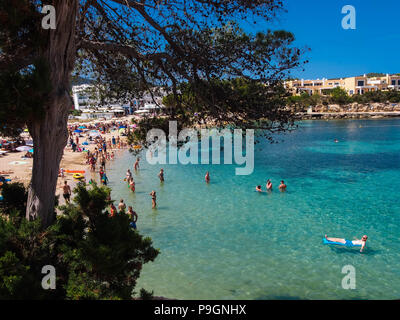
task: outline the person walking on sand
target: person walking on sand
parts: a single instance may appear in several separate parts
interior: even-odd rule
[[[284,182],[285,181],[281,180],[281,185],[280,183],[279,188],[281,192],[285,192],[287,187]]]
[[[337,238],[329,237],[326,235],[325,234],[325,239],[329,241],[342,243],[349,247],[355,246],[357,245],[361,245],[360,253],[361,251],[362,253],[365,247],[368,237],[367,235],[363,235],[361,239],[356,239],[352,241],[342,238]]]
[[[207,183],[211,182],[210,181],[210,176],[208,171],[207,170],[205,177],[206,184]]]
[[[152,209],[155,209],[156,207],[156,192],[153,190],[150,194],[150,195],[152,198]]]
[[[160,180],[160,182],[164,182],[164,171],[162,167],[158,175],[158,176]]]
[[[67,204],[71,203],[70,202],[70,198],[72,193],[71,190],[70,186],[69,186],[67,181],[65,181],[63,188],[62,186],[63,190],[63,196]]]
[[[135,163],[134,166],[134,170],[137,171],[139,167],[139,164],[140,158],[137,158]]]

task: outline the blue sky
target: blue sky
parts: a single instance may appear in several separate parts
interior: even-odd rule
[[[292,75],[302,78],[343,77],[363,74],[371,72],[400,73],[400,0],[394,0],[294,0],[284,0],[287,13],[280,13],[276,21],[267,25],[270,29],[282,29],[293,32],[296,38],[296,46],[302,47],[307,46],[312,50],[305,57],[310,61],[305,67],[305,72],[297,71]],[[344,5],[353,5],[356,10],[356,30],[343,30],[342,25],[342,20],[345,15],[341,13]],[[260,30],[261,25],[249,26],[241,25],[249,31]]]

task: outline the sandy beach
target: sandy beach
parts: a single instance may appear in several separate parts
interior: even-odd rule
[[[26,187],[30,184],[33,162],[33,158],[24,158],[25,152],[8,152],[0,155],[0,174],[13,182],[22,182]],[[74,170],[85,171],[84,175],[87,182],[91,179],[98,180],[98,167],[96,167],[96,172],[90,171],[89,166],[86,162],[86,152],[74,152],[69,144],[65,147],[60,166],[65,170]],[[72,173],[65,173],[65,177],[58,177],[56,195],[60,195],[60,204],[64,204],[64,201],[61,188],[66,180],[73,190],[78,181],[72,177]],[[108,133],[102,134],[100,135],[107,140],[120,135],[121,140],[126,142],[126,137],[119,134],[118,129],[115,129]],[[118,123],[123,122],[131,123],[132,116],[126,117],[115,118],[111,120]],[[95,121],[78,123],[79,125],[93,125],[97,123],[104,123],[98,119]],[[93,151],[97,146],[95,143],[84,146],[86,150]],[[116,157],[127,148],[120,149],[112,149],[109,151],[114,151]],[[81,142],[85,141],[87,136],[83,132],[80,137]],[[28,140],[32,140],[26,132],[23,137]],[[72,121],[67,124],[70,125],[78,124],[77,122]],[[74,140],[76,136],[74,133]],[[108,161],[112,162],[113,160]]]

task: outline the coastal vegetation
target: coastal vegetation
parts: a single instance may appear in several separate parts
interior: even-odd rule
[[[60,207],[61,213],[50,227],[43,229],[39,220],[28,221],[24,218],[27,200],[27,191],[22,184],[13,183],[3,185],[2,193],[4,200],[0,204],[0,299],[131,299],[135,294],[134,289],[143,264],[155,259],[160,251],[153,248],[151,239],[142,236],[130,227],[128,215],[122,212],[111,218],[106,210],[111,200],[107,200],[110,190],[93,184],[89,189],[80,183],[74,190],[75,196],[74,203]],[[54,266],[56,273],[56,288],[52,290],[43,290],[41,283],[43,276],[41,268],[46,265]],[[148,298],[150,293],[143,289],[139,293],[144,298]]]
[[[265,114],[265,110],[252,109],[241,103],[234,112],[227,112],[224,103],[219,102],[237,89],[224,88],[223,94],[219,94],[220,85],[203,79],[223,79],[245,78],[253,82],[268,83],[270,92],[281,92],[281,79],[288,78],[291,69],[301,66],[302,50],[293,47],[294,35],[285,31],[271,31],[248,34],[239,28],[239,23],[251,16],[270,22],[283,7],[282,1],[209,1],[191,0],[184,3],[177,1],[154,2],[150,1],[87,1],[81,0],[49,1],[45,3],[54,5],[57,15],[56,30],[41,28],[41,1],[29,0],[3,0],[0,5],[3,28],[0,32],[0,62],[1,122],[8,122],[2,133],[15,134],[26,124],[33,139],[35,148],[31,183],[29,187],[26,217],[30,221],[39,218],[45,228],[54,222],[54,197],[60,160],[67,142],[67,121],[72,101],[69,93],[72,75],[93,78],[94,83],[107,84],[105,94],[127,99],[154,86],[163,86],[177,96],[180,83],[188,82],[196,98],[208,94],[207,112],[198,113],[198,117],[207,117],[217,121],[222,120],[240,126],[245,118],[257,120]],[[192,121],[177,98],[178,103],[167,116],[171,118]],[[267,113],[281,124],[283,130],[290,117],[279,108]]]

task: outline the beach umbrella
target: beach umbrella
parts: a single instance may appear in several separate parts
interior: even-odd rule
[[[17,147],[16,150],[19,151],[28,151],[32,148],[29,146],[19,146],[21,147]]]
[[[89,143],[87,142],[83,142],[82,145],[89,145]]]
[[[78,129],[86,129],[86,127],[84,126],[79,126]]]
[[[34,149],[33,148],[28,151],[31,153],[35,152],[34,151]]]
[[[78,129],[74,130],[75,133],[79,133],[84,132],[82,130]]]
[[[119,129],[123,128],[124,129],[127,127],[123,125],[122,125],[118,127],[120,128]]]

